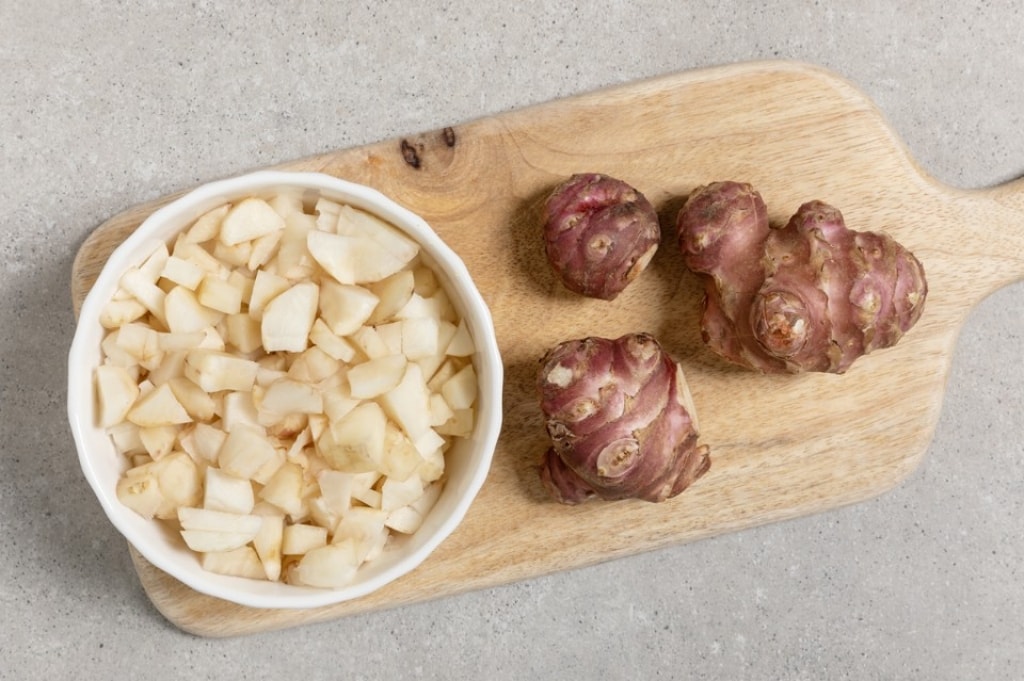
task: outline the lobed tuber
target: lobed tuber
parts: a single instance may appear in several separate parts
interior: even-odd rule
[[[568,289],[585,296],[609,300],[614,299],[644,270],[656,252],[660,239],[660,228],[656,212],[648,200],[638,191],[623,181],[595,173],[575,174],[556,188],[547,200],[544,209],[544,234],[546,255],[555,272]]]
[[[698,432],[695,412],[682,369],[649,334],[638,333],[611,340],[593,337],[561,343],[544,356],[538,378],[541,406],[552,443],[539,469],[542,481],[554,498],[562,503],[576,504],[596,496],[608,500],[634,498],[658,503],[680,493],[710,469],[709,447],[697,444]]]
[[[679,244],[688,268],[702,275],[705,283],[704,311],[701,323],[704,342],[728,361],[767,373],[814,371],[844,373],[857,358],[874,350],[894,345],[920,318],[928,291],[922,264],[909,251],[886,234],[848,230],[839,210],[820,201],[805,202],[784,227],[770,226],[764,200],[748,183],[719,182],[695,189],[677,216]]]

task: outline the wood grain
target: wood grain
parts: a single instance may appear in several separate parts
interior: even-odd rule
[[[875,107],[850,84],[824,71],[801,64],[771,62],[735,65],[656,78],[479,120],[446,129],[284,164],[283,169],[321,171],[373,186],[425,217],[466,262],[492,312],[506,365],[505,422],[490,477],[461,527],[419,569],[376,593],[354,601],[310,611],[249,609],[197,594],[132,554],[143,586],[157,608],[177,627],[204,636],[230,636],[305,624],[511,582],[858,502],[894,487],[920,463],[935,429],[955,339],[970,308],[993,290],[1024,277],[1024,180],[985,191],[961,191],[938,184],[918,168]],[[926,268],[931,291],[924,317],[898,347],[863,358],[845,376],[764,377],[728,367],[701,346],[697,325],[700,296],[695,278],[683,269],[670,227],[650,269],[614,303],[581,299],[558,287],[543,258],[537,210],[545,194],[566,175],[580,171],[601,171],[632,182],[654,202],[668,227],[685,196],[697,185],[722,178],[749,181],[764,194],[773,220],[783,221],[804,201],[817,197],[840,207],[852,228],[888,231],[917,254]],[[636,329],[653,332],[685,366],[713,461],[711,472],[680,497],[660,505],[626,501],[565,507],[546,500],[534,470],[546,443],[533,389],[537,360],[553,343],[586,335],[616,336]],[[83,245],[74,266],[72,295],[77,308],[109,253],[160,201],[132,208],[100,226]]]

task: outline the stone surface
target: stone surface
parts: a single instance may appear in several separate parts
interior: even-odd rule
[[[986,300],[969,319],[960,340],[940,425],[924,465],[894,492],[854,507],[464,596],[299,629],[230,640],[197,640],[168,625],[140,590],[122,540],[108,522],[79,472],[65,414],[66,353],[73,331],[68,286],[72,257],[90,230],[121,209],[208,180],[324,151],[431,129],[616,83],[732,61],[780,57],[816,63],[848,77],[877,103],[923,168],[945,182],[966,188],[992,185],[1024,174],[1024,8],[1017,2],[769,2],[613,3],[423,3],[414,9],[395,3],[40,2],[0,4],[0,452],[0,678],[311,679],[593,678],[612,679],[1017,679],[1024,676],[1022,498],[1024,285],[1011,286]]]

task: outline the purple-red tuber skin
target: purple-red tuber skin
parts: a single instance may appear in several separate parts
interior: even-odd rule
[[[697,444],[698,433],[690,397],[681,368],[649,334],[629,334],[618,339],[588,338],[561,343],[544,356],[538,378],[541,406],[552,443],[539,469],[542,481],[555,499],[573,505],[594,497],[610,500],[635,498],[658,503],[679,494],[710,468],[709,447]]]
[[[906,249],[886,234],[848,230],[839,210],[820,201],[805,202],[784,227],[770,227],[763,199],[748,183],[718,182],[695,190],[677,216],[680,247],[688,267],[703,276],[706,294],[702,330],[706,345],[729,361],[767,373],[796,373],[806,371],[844,373],[861,355],[894,345],[921,317],[927,295],[927,285],[922,264]]]
[[[645,269],[656,251],[660,240],[660,228],[656,212],[648,200],[638,191],[623,181],[597,173],[575,174],[556,188],[546,201],[544,209],[544,235],[546,255],[552,267],[566,288],[582,295],[607,300],[613,300]]]

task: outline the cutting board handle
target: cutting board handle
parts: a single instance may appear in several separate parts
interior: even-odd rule
[[[959,298],[956,304],[965,316],[975,304],[997,290],[1024,279],[1024,176],[1005,183],[987,188],[959,192],[946,187],[940,189],[947,202],[937,218],[946,222],[949,228],[933,231],[931,242],[925,245],[922,251],[933,250],[941,251],[945,266],[958,267],[957,290],[950,293]]]

